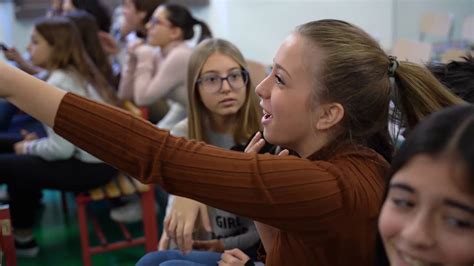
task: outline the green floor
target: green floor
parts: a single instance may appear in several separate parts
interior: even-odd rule
[[[44,205],[39,224],[35,227],[35,235],[41,250],[37,258],[18,258],[18,266],[52,265],[71,266],[82,265],[80,242],[76,211],[73,196],[72,194],[68,195],[69,215],[63,214],[59,191],[46,191],[43,199]],[[141,256],[143,256],[145,251],[143,246],[135,247],[92,256],[93,265],[134,265]],[[104,204],[95,204],[89,209],[98,214],[99,220],[104,229],[108,239],[116,239],[121,235],[117,227],[108,218],[108,210]],[[133,234],[142,234],[142,228],[140,223],[133,224],[128,227]],[[95,236],[90,234],[91,241],[97,241]]]

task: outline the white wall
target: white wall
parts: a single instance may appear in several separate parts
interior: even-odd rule
[[[474,15],[474,0],[394,0],[394,11],[396,19],[394,26],[394,33],[396,37],[401,37],[415,40],[419,39],[418,23],[421,16],[424,12],[438,12],[449,13],[454,16],[454,39],[459,38],[462,26],[463,19],[469,15]]]
[[[274,54],[282,40],[298,25],[309,21],[327,18],[342,19],[353,23],[363,28],[369,32],[381,42],[383,46],[389,46],[392,41],[391,27],[392,23],[391,0],[211,0],[211,5],[207,9],[194,10],[196,15],[208,22],[211,26],[215,36],[227,39],[237,45],[243,52],[246,57],[266,63],[271,63]]]
[[[29,41],[30,37],[31,30],[34,24],[34,20],[16,20],[14,12],[14,5],[12,1],[4,2],[0,1],[0,42],[3,42],[9,46],[14,46],[22,53],[26,51],[26,47]],[[0,57],[3,58],[3,53]]]
[[[216,37],[228,39],[237,45],[242,51],[246,57],[266,63],[271,63],[274,54],[282,40],[298,25],[308,21],[326,18],[332,18],[345,20],[360,26],[381,42],[382,47],[388,50],[396,39],[402,37],[414,39],[418,39],[418,23],[421,13],[429,11],[451,12],[456,18],[455,37],[459,35],[459,31],[462,20],[467,14],[474,14],[474,0],[211,0],[208,7],[193,9],[193,13],[198,17],[208,22]],[[18,21],[14,18],[12,3],[0,3],[0,40],[10,45],[14,45],[23,51],[27,44],[33,21]]]

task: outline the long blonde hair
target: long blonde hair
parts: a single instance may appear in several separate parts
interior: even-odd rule
[[[239,64],[242,69],[247,70],[247,64],[240,51],[231,43],[225,40],[219,39],[207,39],[202,42],[196,47],[191,56],[188,69],[188,76],[187,80],[189,105],[188,120],[188,126],[189,138],[199,140],[208,141],[207,137],[204,130],[204,123],[202,115],[208,112],[207,108],[205,107],[200,98],[197,83],[199,77],[203,66],[209,57],[216,52],[225,55],[229,57]],[[236,144],[241,144],[246,142],[260,127],[259,119],[261,110],[258,107],[256,94],[254,92],[254,86],[249,78],[246,88],[246,97],[243,105],[237,113],[235,121],[237,125],[233,133],[234,140]]]

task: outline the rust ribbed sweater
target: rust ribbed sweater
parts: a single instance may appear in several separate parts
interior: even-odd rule
[[[388,167],[386,161],[374,151],[363,146],[347,143],[324,149],[305,159],[289,156],[284,157],[233,152],[182,138],[177,138],[145,121],[113,107],[102,105],[72,94],[67,94],[62,101],[55,119],[55,131],[76,145],[143,182],[160,184],[170,193],[191,198],[217,208],[250,218],[275,228],[271,248],[267,248],[267,266],[292,265],[373,265],[376,220],[383,198],[383,176]]]

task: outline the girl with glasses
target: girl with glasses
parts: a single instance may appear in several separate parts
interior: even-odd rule
[[[241,53],[232,43],[219,39],[208,39],[198,45],[191,56],[188,72],[188,83],[189,113],[188,118],[180,122],[171,130],[171,134],[205,142],[223,148],[243,151],[243,145],[251,136],[255,132],[259,130],[259,112],[255,94],[247,70],[247,65]],[[182,197],[171,196],[165,222],[165,229],[160,241],[159,252],[150,253],[141,259],[136,265],[166,265],[170,263],[192,265],[216,265],[224,249],[240,248],[255,259],[257,246],[259,239],[254,223],[249,219],[218,209],[209,207],[202,203]],[[169,248],[170,240],[166,231],[170,231],[171,241],[178,240],[175,235],[179,234],[195,236],[186,240],[190,253],[184,254],[177,250],[164,251]],[[192,233],[198,228],[195,223],[198,212],[201,219],[201,224],[207,232]],[[181,248],[184,243],[178,243]]]
[[[376,222],[383,199],[384,177],[388,170],[393,148],[388,132],[389,102],[394,96],[404,124],[410,130],[428,114],[448,106],[464,103],[445,88],[423,67],[409,62],[400,62],[383,51],[377,42],[361,29],[347,22],[336,20],[318,20],[301,25],[285,39],[275,55],[271,74],[255,88],[264,114],[261,119],[264,139],[260,133],[252,139],[245,153],[234,152],[176,137],[126,113],[53,88],[0,63],[0,95],[54,127],[57,132],[104,160],[144,182],[157,182],[170,193],[191,198],[211,206],[253,219],[267,254],[265,265],[374,265]],[[300,156],[278,156],[256,153],[266,141],[296,151]],[[69,129],[80,128],[78,132]]]

